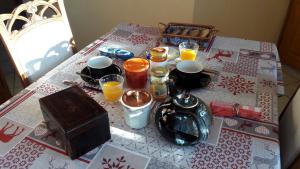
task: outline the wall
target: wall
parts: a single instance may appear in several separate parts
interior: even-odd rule
[[[268,41],[277,43],[284,23],[288,7],[289,0],[195,0],[194,13],[194,22],[199,23],[215,25],[220,31],[219,35],[231,36],[263,41]]]
[[[276,42],[280,34],[288,6],[289,0],[183,0],[125,0],[64,0],[67,13],[74,37],[79,49],[90,43],[98,37],[108,31],[120,22],[130,22],[156,26],[158,22],[163,22],[167,23],[172,21],[192,23],[191,22],[216,25],[220,31],[219,35],[232,36],[256,40]]]
[[[64,0],[67,14],[75,40],[79,49],[85,46],[121,22],[129,22],[147,25],[157,26],[158,21],[166,23],[171,21],[186,22],[193,22],[193,18],[194,0],[146,0]]]

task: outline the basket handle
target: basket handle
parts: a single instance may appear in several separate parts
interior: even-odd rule
[[[164,33],[163,32],[167,26],[167,25],[161,22],[160,23],[159,21],[158,26],[160,33]]]

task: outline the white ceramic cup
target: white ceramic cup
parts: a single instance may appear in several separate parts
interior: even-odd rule
[[[90,73],[90,76],[96,79],[98,79],[105,75],[110,74],[111,74],[111,72],[113,65],[112,59],[109,58],[105,56],[94,56],[96,57],[91,57],[87,62],[87,66]]]
[[[178,70],[185,73],[198,73],[202,71],[203,69],[203,65],[200,63],[196,61],[184,60],[186,61],[182,61],[176,64],[176,66],[177,70]]]
[[[125,121],[128,126],[135,129],[140,129],[144,127],[149,123],[151,107],[153,100],[152,96],[151,99],[149,102],[142,106],[137,107],[133,107],[128,105],[123,102],[122,98],[121,97],[120,101],[123,106],[124,114]]]
[[[93,56],[95,57],[91,57],[87,62],[87,66],[94,69],[103,69],[108,67],[112,65],[112,59],[109,58],[105,56]]]

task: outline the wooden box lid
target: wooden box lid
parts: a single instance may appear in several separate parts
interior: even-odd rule
[[[56,93],[44,97],[39,100],[43,113],[47,113],[50,119],[53,120],[67,137],[71,137],[79,134],[86,131],[93,126],[93,123],[98,122],[103,116],[107,116],[106,110],[90,97],[81,89],[77,86],[73,86],[71,87]]]

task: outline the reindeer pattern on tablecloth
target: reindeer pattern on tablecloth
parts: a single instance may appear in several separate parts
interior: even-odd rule
[[[10,142],[13,138],[21,134],[25,129],[26,128],[22,128],[18,126],[16,128],[13,132],[8,134],[7,131],[8,130],[16,125],[8,122],[6,122],[6,123],[0,130],[0,141],[6,143]]]
[[[253,157],[253,161],[252,165],[257,169],[261,168],[261,165],[265,165],[268,166],[269,169],[274,169],[280,159],[280,158],[279,154],[276,154],[275,151],[271,150],[269,146],[270,145],[264,144],[264,150],[268,152],[273,156],[272,158],[256,156]]]
[[[233,51],[229,51],[218,49],[218,51],[211,57],[207,58],[208,62],[209,61],[213,59],[215,59],[219,62],[223,62],[222,61],[221,57],[230,58],[231,58],[234,53]]]

